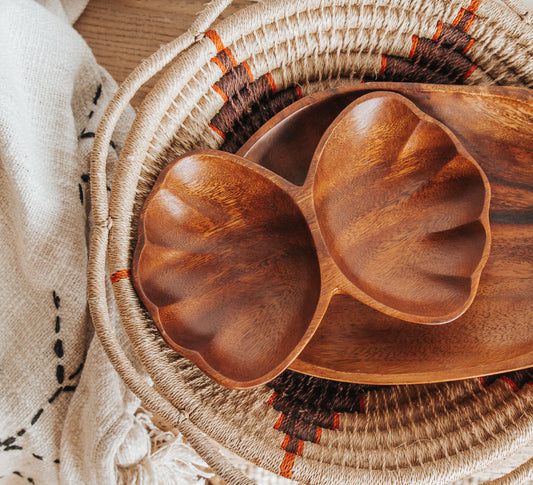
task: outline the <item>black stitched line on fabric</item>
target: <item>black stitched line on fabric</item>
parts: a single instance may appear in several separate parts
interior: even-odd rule
[[[79,194],[79,196],[81,204],[83,204],[84,200],[83,191],[81,184],[78,184]]]
[[[85,127],[79,137],[81,139],[90,139],[95,138],[95,133],[93,132],[86,132],[85,129]],[[117,149],[115,142],[112,139],[109,143],[111,147],[115,150]]]
[[[33,426],[38,420],[44,411],[42,407],[34,416],[31,421],[31,425]]]
[[[61,339],[57,339],[54,345],[54,351],[56,354],[58,358],[62,358],[64,354],[63,348],[63,344]]]
[[[14,471],[13,474],[20,477],[21,478],[25,478],[29,483],[33,484],[35,483],[33,478],[28,477],[24,477],[21,472],[18,471]]]
[[[60,302],[60,298],[56,293],[54,289],[53,294],[53,298],[54,304],[57,310],[58,308],[59,310]]]
[[[94,114],[94,111],[91,111],[88,116],[89,119],[91,119]]]
[[[90,181],[90,175],[85,173],[81,175],[81,180],[86,183]]]
[[[0,446],[4,447],[3,451],[19,450],[23,450],[22,446],[14,444],[16,440],[16,436],[12,436],[3,441],[0,441]],[[69,392],[73,392],[76,388],[75,384],[74,386],[60,386],[48,400],[50,404],[54,402],[59,395],[64,391]],[[62,358],[64,354],[63,343],[61,339],[57,339],[54,344],[54,352],[58,358]],[[59,384],[63,383],[65,379],[65,369],[62,364],[58,364],[56,368],[56,378]],[[59,296],[54,289],[52,292],[53,302],[56,310],[59,310],[61,301]],[[31,420],[31,426],[35,425],[40,418],[44,411],[44,408],[40,408],[35,414]],[[55,322],[55,334],[59,333],[61,329],[61,320],[59,315],[56,315]],[[68,379],[71,379],[77,376],[81,371],[83,367],[83,361],[77,369]],[[17,432],[17,436],[23,436],[27,431],[23,428]],[[32,453],[35,459],[43,460],[42,456]],[[33,483],[33,479],[29,478],[28,481]],[[84,174],[88,180],[89,174]],[[59,463],[58,459],[55,463]],[[84,178],[82,174],[82,180]]]
[[[82,371],[84,364],[83,362],[82,362],[74,373],[73,373],[67,378],[70,380],[74,378]]]
[[[87,132],[86,133],[85,128],[80,135],[79,137],[80,139],[93,138],[95,137],[95,133],[93,132]]]
[[[55,459],[54,462],[54,463],[59,464],[60,462],[60,460],[59,459]]]
[[[48,401],[50,404],[60,395],[63,390],[63,387],[59,387]]]
[[[93,99],[93,104],[95,104],[96,105],[102,93],[102,84],[99,84],[97,88],[96,92]]]
[[[93,132],[86,132],[84,128],[79,136],[79,139],[90,139],[95,138],[95,133]],[[117,149],[115,142],[112,139],[109,143],[111,147],[115,150]],[[85,180],[83,181],[87,181],[89,180]]]
[[[63,365],[59,364],[56,369],[56,377],[59,384],[62,384],[64,381],[64,369]]]

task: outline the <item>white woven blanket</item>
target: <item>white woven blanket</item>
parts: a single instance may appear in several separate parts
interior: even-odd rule
[[[135,414],[140,403],[125,387],[109,363],[93,332],[87,309],[86,290],[88,187],[89,153],[97,123],[116,88],[114,81],[96,62],[88,46],[71,26],[85,6],[86,0],[65,1],[65,7],[57,0],[0,0],[0,384],[0,483],[73,484],[159,483],[166,477],[180,477],[180,483],[198,483],[199,471],[189,465],[198,460],[190,449],[168,434],[158,432],[144,414]],[[114,135],[110,163],[114,162],[133,114],[130,109]]]

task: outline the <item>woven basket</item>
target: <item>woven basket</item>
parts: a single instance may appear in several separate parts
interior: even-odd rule
[[[129,277],[139,209],[161,169],[178,155],[195,148],[218,148],[235,152],[262,123],[301,96],[326,88],[366,80],[511,85],[533,87],[533,30],[517,0],[509,8],[492,0],[360,0],[274,0],[254,4],[212,27],[213,22],[230,1],[214,0],[204,10],[189,31],[148,58],[125,81],[110,104],[96,134],[91,165],[91,192],[94,224],[89,265],[89,304],[96,330],[108,356],[123,380],[148,408],[179,429],[209,465],[229,483],[251,483],[218,452],[221,446],[274,473],[306,483],[325,484],[447,483],[471,475],[533,441],[533,372],[528,370],[497,377],[431,385],[368,387],[323,380],[287,371],[269,385],[249,391],[231,391],[207,379],[197,367],[167,347],[139,300]],[[116,167],[109,202],[107,192],[106,159],[113,129],[124,108],[141,85],[156,74],[162,75],[140,107]],[[107,299],[114,296],[123,326],[153,386],[138,373],[120,345],[110,321]],[[496,483],[532,483],[533,459]],[[109,276],[113,285],[113,295],[109,295]]]

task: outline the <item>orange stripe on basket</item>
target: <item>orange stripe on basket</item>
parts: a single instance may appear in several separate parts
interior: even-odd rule
[[[233,67],[235,67],[237,66],[237,62],[233,54],[229,48],[224,48],[223,51],[227,54],[230,59],[232,63]]]
[[[225,103],[229,102],[228,101],[228,98],[224,92],[220,89],[220,87],[215,84],[211,87],[221,96]]]
[[[482,377],[480,377],[478,378],[483,387],[487,387],[487,384],[484,378]]]
[[[471,39],[465,48],[462,52],[462,54],[466,54],[471,48],[473,45],[476,39],[472,38]]]
[[[285,450],[290,440],[291,436],[288,434],[286,434],[281,446],[282,449]]]
[[[472,13],[475,13],[476,11],[479,7],[481,3],[481,0],[473,0],[467,9],[467,10]]]
[[[214,57],[210,60],[213,62],[218,65],[218,66],[221,70],[223,74],[226,74],[227,72],[226,68],[219,58],[215,57]]]
[[[278,395],[277,392],[273,392],[273,393],[269,399],[266,404],[268,405],[272,405],[274,401]]]
[[[300,86],[297,85],[295,89],[296,91],[296,93],[299,99],[301,99],[303,96]]]
[[[292,453],[286,452],[282,461],[280,468],[280,475],[283,477],[290,479],[292,475],[292,469],[296,455]]]
[[[471,18],[468,20],[463,29],[463,33],[464,31],[466,33],[470,28],[477,17],[473,14],[472,14]]]
[[[519,388],[516,383],[506,376],[503,376],[502,379],[509,384],[514,392],[518,392],[519,390]]]
[[[437,28],[436,32],[432,39],[434,41],[438,41],[438,40],[440,37],[443,27],[443,22],[439,21],[438,20]]]
[[[465,9],[461,8],[460,12],[458,14],[452,24],[452,26],[456,27],[459,23],[463,17],[464,15]]]
[[[218,34],[213,30],[210,30],[205,33],[205,36],[209,38],[213,43],[217,49],[217,53],[223,50],[224,50],[224,45],[221,40]]]
[[[409,54],[409,58],[411,58],[414,56],[418,42],[419,39],[418,36],[414,35],[412,37],[412,46]]]
[[[385,71],[387,62],[387,58],[386,55],[383,54],[382,56],[381,63],[381,68],[378,74],[379,75],[383,75]]]
[[[332,427],[333,430],[338,429],[339,425],[339,417],[338,413],[334,412],[333,426]]]
[[[121,270],[114,273],[110,276],[111,283],[113,284],[117,282],[122,279],[128,278],[131,276],[131,272],[130,268],[125,270]]]
[[[250,82],[253,82],[253,74],[247,62],[243,60],[242,65],[246,70],[247,71]]]
[[[322,428],[321,427],[317,427],[317,429],[315,439],[315,443],[318,444],[320,443],[321,436],[322,432]]]
[[[209,124],[209,127],[216,133],[224,139],[226,138],[224,133],[222,131],[212,124]]]
[[[279,417],[274,426],[274,429],[279,429],[282,423],[285,416],[283,413],[279,416]]]
[[[362,395],[359,397],[360,413],[364,413],[365,411],[365,397],[366,396]]]
[[[466,74],[464,75],[463,80],[465,80],[469,78],[476,69],[478,65],[474,64],[472,66]]]
[[[304,441],[302,440],[298,440],[297,453],[298,456],[302,456],[303,452],[304,445]]]
[[[266,73],[265,75],[269,83],[273,93],[277,92],[276,91],[276,85],[270,73]]]

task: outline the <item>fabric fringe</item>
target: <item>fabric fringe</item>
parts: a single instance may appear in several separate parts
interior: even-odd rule
[[[146,452],[144,456],[132,463],[127,463],[127,453],[122,450],[122,455],[119,460],[121,463],[117,465],[117,485],[146,485],[150,484],[169,485],[178,483],[182,485],[203,485],[207,479],[214,476],[210,469],[195,451],[190,447],[178,432],[160,430],[153,422],[153,418],[146,410],[139,408],[135,415],[132,430],[137,435],[133,441],[146,440]],[[134,449],[140,449],[139,442]]]

